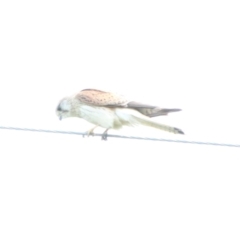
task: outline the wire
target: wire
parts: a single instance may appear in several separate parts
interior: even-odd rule
[[[108,134],[107,137],[119,138],[128,139],[142,140],[157,141],[169,142],[178,143],[192,144],[207,145],[219,146],[226,147],[235,147],[240,148],[240,145],[238,144],[228,144],[224,143],[206,142],[196,141],[178,140],[174,139],[154,138],[143,137],[133,136],[128,136],[120,135]],[[64,131],[54,130],[38,129],[26,128],[12,127],[4,126],[0,126],[0,129],[9,130],[25,131],[38,132],[50,133],[61,134],[67,134],[80,135],[84,136],[87,134],[85,133],[80,132]],[[102,134],[94,133],[94,136],[102,136]]]

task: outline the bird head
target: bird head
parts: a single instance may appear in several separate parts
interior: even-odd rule
[[[71,117],[71,111],[72,107],[70,98],[65,98],[61,100],[58,105],[56,109],[56,113],[59,118],[59,120],[61,120],[68,117]]]

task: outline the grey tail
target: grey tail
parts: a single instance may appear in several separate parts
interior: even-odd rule
[[[180,129],[163,124],[156,122],[144,117],[134,116],[132,116],[132,119],[138,123],[143,124],[143,125],[151,127],[165,131],[166,131],[176,134],[184,134],[184,132]]]

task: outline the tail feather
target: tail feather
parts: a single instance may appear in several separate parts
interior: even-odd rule
[[[115,112],[119,119],[122,125],[133,126],[139,125],[139,124],[151,127],[176,134],[184,134],[183,131],[177,128],[166,125],[156,122],[152,120],[148,117],[135,110],[131,109],[117,108],[116,107]]]
[[[132,117],[137,123],[147,126],[151,127],[165,131],[166,131],[176,134],[184,134],[184,132],[180,129],[166,125],[159,123],[156,122],[149,119],[141,118],[143,117],[132,116]]]

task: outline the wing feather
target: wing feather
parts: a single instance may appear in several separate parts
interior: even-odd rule
[[[92,89],[84,89],[76,95],[76,98],[80,101],[87,104],[92,105],[100,106],[117,107],[123,107],[127,105],[128,101],[128,100],[121,95],[115,94],[116,93],[105,92],[100,90]]]
[[[181,111],[181,109],[171,109],[161,108],[157,106],[144,104],[142,103],[127,100],[124,96],[117,94],[103,91],[95,89],[84,89],[77,94],[76,97],[80,102],[90,105],[100,106],[113,107],[122,107],[127,108],[134,109],[146,116],[151,117],[155,117],[163,115],[166,115],[171,112]]]
[[[137,102],[131,101],[133,102],[129,102],[127,105],[128,108],[132,108],[138,111],[144,115],[150,117],[155,117],[163,115],[167,115],[168,113],[173,112],[181,111],[181,109],[176,109],[178,108],[173,109],[161,108],[157,106],[150,105],[144,104]]]

